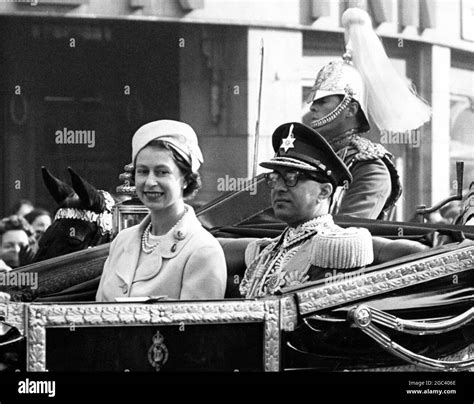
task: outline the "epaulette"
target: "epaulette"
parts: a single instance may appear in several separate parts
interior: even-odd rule
[[[373,142],[368,139],[355,134],[345,140],[345,146],[337,149],[338,156],[344,161],[347,166],[349,166],[358,161],[368,161],[377,159],[381,159],[385,157],[391,158],[392,154],[381,145]]]
[[[392,154],[381,145],[373,142],[368,139],[358,136],[356,136],[351,139],[350,145],[354,148],[356,152],[353,157],[353,161],[364,161],[373,160],[378,158],[382,158],[388,155],[388,156],[392,157]]]
[[[346,229],[338,227],[328,231],[324,231],[319,233],[313,237],[311,247],[311,264],[317,267],[323,268],[344,269],[351,269],[363,267],[372,263],[374,259],[372,239],[370,232],[364,228],[351,227]]]

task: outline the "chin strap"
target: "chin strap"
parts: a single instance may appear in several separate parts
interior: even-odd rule
[[[311,128],[316,129],[326,125],[336,119],[350,103],[352,99],[351,90],[347,88],[345,89],[346,93],[343,99],[333,111],[321,118],[311,122]]]

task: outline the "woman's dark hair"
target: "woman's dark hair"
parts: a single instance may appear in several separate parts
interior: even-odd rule
[[[190,198],[194,196],[201,187],[201,178],[199,173],[194,173],[189,163],[178,153],[174,149],[168,142],[156,139],[148,143],[144,148],[149,146],[157,148],[164,149],[170,151],[173,158],[176,164],[185,178],[186,186],[183,191],[183,198]],[[134,168],[133,173],[133,178],[135,177],[136,157],[133,163]]]
[[[51,219],[51,217],[50,213],[46,210],[42,208],[36,208],[31,211],[31,212],[24,216],[24,218],[29,222],[27,223],[32,224],[37,217],[42,216],[49,216]]]

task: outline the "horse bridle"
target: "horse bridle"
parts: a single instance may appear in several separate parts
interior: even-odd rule
[[[98,232],[94,238],[94,242],[98,238],[106,236],[110,237],[112,233],[113,220],[112,209],[115,203],[113,199],[109,193],[102,190],[97,190],[103,195],[105,207],[103,212],[97,213],[90,210],[74,208],[62,208],[58,209],[54,217],[54,221],[61,219],[70,219],[81,220],[90,223],[97,224],[98,228]]]

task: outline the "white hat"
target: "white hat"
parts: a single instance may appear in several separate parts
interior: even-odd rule
[[[198,144],[197,136],[192,127],[185,123],[172,120],[160,120],[148,123],[139,128],[135,133],[132,139],[132,162],[135,163],[136,157],[140,150],[144,148],[149,143],[154,140],[160,140],[169,143],[172,148],[189,163],[193,172],[197,172],[200,166],[203,162],[203,156]]]

